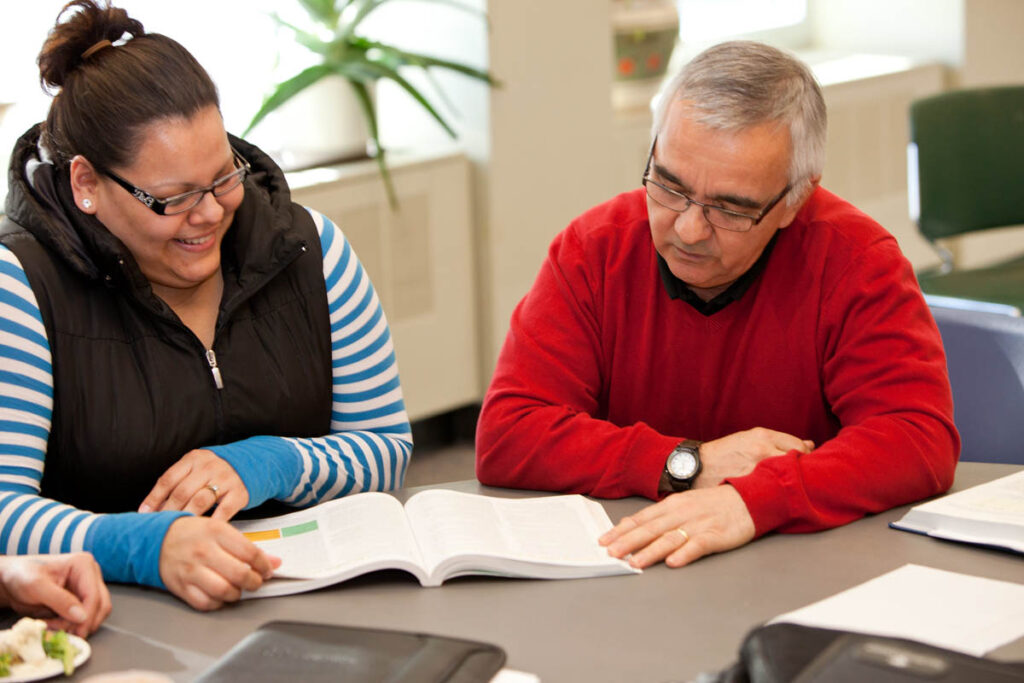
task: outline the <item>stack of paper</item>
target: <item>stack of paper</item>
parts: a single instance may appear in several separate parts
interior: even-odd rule
[[[818,602],[775,618],[772,622],[788,622],[810,626],[905,638],[964,653],[979,656],[1024,636],[1024,585],[961,574],[912,564],[907,565]]]

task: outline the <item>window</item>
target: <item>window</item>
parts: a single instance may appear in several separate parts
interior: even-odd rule
[[[238,3],[195,0],[178,0],[173,3],[157,3],[150,0],[117,0],[116,5],[125,9],[149,31],[166,34],[181,42],[209,72],[219,89],[228,130],[240,131],[257,108],[272,77],[277,56],[274,45],[275,27],[268,14],[273,5],[272,0],[250,0],[241,12]],[[0,62],[5,65],[3,80],[0,86],[0,101],[17,103],[7,115],[25,122],[24,128],[45,117],[50,98],[41,92],[35,60],[48,32],[66,0],[35,0],[19,5],[17,22],[5,21],[0,28]],[[239,65],[236,50],[228,49],[237,39],[249,48],[243,51],[244,58]],[[0,122],[6,130],[8,123]]]
[[[301,25],[305,16],[299,2],[282,3],[277,0],[177,0],[171,3],[148,0],[113,0],[142,23],[147,31],[163,33],[182,43],[208,71],[219,90],[225,125],[231,133],[241,134],[273,84],[296,73],[314,58],[293,40],[278,40],[280,29],[269,14],[276,11],[286,20]],[[0,61],[5,67],[0,79],[0,163],[5,179],[9,155],[16,139],[30,126],[44,119],[51,99],[40,89],[36,57],[65,0],[36,0],[19,4],[17,21],[0,21]],[[442,21],[435,18],[436,7],[428,3],[397,3],[389,15],[384,7],[364,23],[365,35],[445,58],[474,64],[486,51],[486,22],[472,12],[446,11]],[[418,144],[427,133],[442,141],[444,134],[398,86],[378,89],[381,133],[387,146],[412,140]],[[449,94],[460,94],[462,76],[439,73],[435,76]],[[272,128],[256,128],[251,141],[267,149],[268,137],[277,134]],[[430,86],[417,79],[423,76],[410,72],[409,78],[430,93]],[[0,183],[0,213],[7,185]],[[405,138],[407,131],[423,129],[415,138]],[[445,103],[434,97],[435,105],[444,111]],[[459,3],[474,7],[475,0]],[[456,81],[449,91],[448,80]],[[449,41],[438,36],[452,36]]]

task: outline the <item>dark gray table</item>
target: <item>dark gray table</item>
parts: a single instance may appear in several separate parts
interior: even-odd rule
[[[421,588],[413,578],[401,572],[381,572],[308,594],[246,601],[209,614],[199,613],[167,594],[135,587],[112,586],[114,613],[91,639],[93,654],[82,676],[134,668],[161,672],[177,681],[189,681],[261,623],[282,619],[435,632],[497,643],[507,650],[509,667],[538,674],[545,683],[569,681],[680,681],[729,665],[744,634],[757,624],[850,587],[909,562],[1024,584],[1024,559],[1019,555],[933,539],[886,528],[907,509],[899,508],[830,531],[804,535],[770,535],[738,550],[702,559],[689,567],[672,570],[660,564],[641,575],[564,581],[458,578],[439,588]],[[962,463],[954,491],[1016,471],[1020,466]],[[638,498],[603,502],[613,522],[648,502]],[[537,495],[529,493],[482,487],[475,482],[456,482],[443,487],[502,496]],[[990,654],[998,659],[1024,659],[1023,638]],[[416,489],[397,494],[404,498]]]

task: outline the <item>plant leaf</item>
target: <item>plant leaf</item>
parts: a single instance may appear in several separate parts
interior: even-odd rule
[[[435,67],[448,69],[485,82],[492,86],[500,87],[500,83],[487,72],[461,63],[420,54],[390,48],[398,54],[404,64],[422,68]],[[378,44],[374,47],[383,47]]]
[[[350,81],[366,117],[370,136],[374,144],[374,153],[385,188],[390,207],[394,210],[398,207],[397,197],[385,158],[385,150],[380,143],[374,103],[368,87],[365,83],[357,81]]]
[[[375,155],[392,209],[397,207],[397,200],[391,177],[385,162],[386,152],[380,144],[375,107],[369,88],[380,79],[391,80],[408,93],[454,139],[457,135],[451,126],[417,87],[405,79],[400,70],[405,66],[421,68],[433,89],[450,112],[456,109],[432,74],[432,68],[447,69],[496,87],[501,85],[489,72],[462,63],[398,49],[357,35],[358,28],[366,17],[376,9],[390,0],[298,0],[314,22],[330,30],[334,38],[326,42],[322,36],[297,27],[274,15],[276,22],[294,33],[295,41],[322,57],[322,62],[279,84],[265,99],[243,134],[247,134],[269,114],[295,95],[327,75],[334,73],[346,78],[354,90],[366,118],[368,130],[375,148]],[[486,13],[457,0],[416,0],[442,5],[487,19]]]
[[[400,86],[422,106],[442,127],[452,138],[457,138],[456,133],[425,97],[394,68],[386,64],[367,59],[363,59],[359,65],[359,71],[374,74],[375,78],[385,78],[391,80]]]
[[[335,9],[335,4],[334,0],[299,0],[299,2],[314,21],[330,28],[337,26],[339,16],[339,12]]]
[[[261,106],[242,134],[243,138],[272,111],[276,109],[304,89],[335,71],[330,65],[320,64],[306,69],[295,76],[279,84],[264,100]]]
[[[279,25],[293,32],[295,41],[310,50],[325,57],[330,55],[336,41],[333,41],[329,43],[324,41],[318,36],[302,29],[282,19],[277,14],[271,15]]]
[[[461,115],[454,103],[447,95],[434,75],[430,70],[424,69],[424,75],[438,97],[442,102],[445,108],[461,119]]]
[[[345,39],[354,38],[356,30],[364,19],[375,9],[387,0],[354,0],[346,6],[346,10],[341,17],[344,19],[343,25],[338,32],[339,36]]]

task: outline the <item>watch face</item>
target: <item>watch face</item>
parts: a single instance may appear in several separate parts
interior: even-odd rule
[[[667,462],[667,469],[672,478],[685,480],[691,478],[697,472],[697,459],[694,453],[689,448],[675,450]]]

